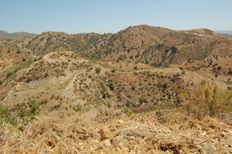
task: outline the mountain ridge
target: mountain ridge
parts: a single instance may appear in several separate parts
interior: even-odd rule
[[[0,30],[0,34],[1,32],[4,33],[8,34],[21,33],[26,33],[30,34],[39,35],[43,33],[51,32],[66,33],[71,35],[74,34],[74,35],[77,34],[89,34],[91,33],[103,35],[106,34],[114,34],[127,29],[129,28],[138,27],[146,27],[161,28],[169,30],[178,31],[186,31],[201,30],[205,30],[213,32],[224,33],[231,33],[232,31],[232,30],[213,30],[206,27],[198,28],[188,29],[176,30],[172,28],[168,28],[164,27],[151,25],[145,24],[139,24],[137,25],[129,26],[125,28],[121,29],[116,32],[99,33],[97,32],[77,32],[79,33],[74,32],[70,33],[69,31],[69,33],[64,31],[49,31],[51,30],[45,31],[38,33],[23,31],[19,31],[13,32],[11,33],[5,30]]]
[[[11,37],[18,36],[34,36],[38,34],[26,32],[16,32],[10,33],[6,31],[2,30],[0,30],[0,35],[7,36],[13,36]]]

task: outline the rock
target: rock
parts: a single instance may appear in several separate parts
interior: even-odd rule
[[[103,141],[104,145],[109,147],[109,146],[113,145],[111,143],[111,140],[109,139],[107,139]]]
[[[111,134],[111,132],[108,127],[106,127],[102,128],[99,132],[100,136],[101,136],[101,140],[104,140],[110,138]]]

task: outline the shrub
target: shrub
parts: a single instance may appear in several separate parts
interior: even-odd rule
[[[159,111],[156,111],[155,113],[157,120],[161,123],[165,123],[166,121],[163,115],[163,111],[162,113],[159,109]]]
[[[9,77],[13,76],[18,70],[28,67],[31,62],[32,61],[27,61],[20,63],[16,65],[15,65],[9,69],[8,69],[6,77],[8,78]]]
[[[100,74],[101,70],[101,68],[96,68],[95,70],[96,74]]]
[[[146,98],[142,97],[141,98],[140,96],[139,101],[140,104],[147,103],[147,102]]]
[[[16,53],[19,54],[22,52],[19,50],[17,50]]]
[[[230,68],[227,74],[230,75],[232,75],[232,68]]]
[[[48,71],[46,71],[44,75],[44,77],[48,77],[49,73],[48,75]]]
[[[4,123],[8,124],[15,125],[22,120],[23,122],[27,122],[35,116],[39,111],[39,106],[35,99],[31,98],[29,98],[28,101],[22,104],[15,109],[9,110],[11,109],[5,108],[7,107],[0,106],[0,124],[4,124]]]
[[[126,58],[125,55],[120,55],[117,60],[117,61],[121,61]]]
[[[114,73],[116,72],[116,69],[112,69],[111,72]]]
[[[137,88],[135,86],[131,86],[131,90],[135,90]]]
[[[197,118],[201,118],[207,115],[213,117],[218,116],[220,113],[225,111],[225,108],[226,104],[231,104],[232,96],[232,92],[224,91],[220,90],[218,87],[207,84],[205,85],[203,85],[195,89],[188,93],[188,97],[189,97],[187,102],[188,102],[185,106],[185,108],[187,111],[189,115],[193,115],[197,117]]]
[[[25,118],[30,116],[30,113],[26,104],[24,104],[20,107],[19,111],[18,116],[23,119],[25,119]]]
[[[29,98],[28,101],[28,105],[30,109],[31,114],[34,115],[38,113],[39,111],[39,106],[35,99],[31,98]]]
[[[39,106],[36,100],[32,98],[29,98],[27,102],[22,104],[19,109],[19,114],[18,112],[19,117],[23,119],[23,120],[27,120],[32,118],[33,116],[39,112]]]
[[[111,97],[107,91],[106,89],[102,89],[100,92],[102,96],[103,99],[110,98]]]
[[[121,111],[128,116],[130,116],[134,113],[133,112],[130,108],[126,107],[124,107],[124,109],[123,107]]]
[[[78,104],[79,105],[74,106],[73,109],[75,112],[78,112],[82,110],[82,106]]]
[[[1,125],[4,124],[16,125],[16,120],[12,115],[9,109],[8,109],[4,107],[0,106],[0,123]]]
[[[107,85],[111,91],[113,91],[115,87],[113,81],[111,80],[109,80],[107,84]]]

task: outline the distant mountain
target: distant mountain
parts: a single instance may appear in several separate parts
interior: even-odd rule
[[[217,33],[225,35],[232,35],[232,31],[217,31]]]
[[[14,36],[12,37],[17,36],[34,36],[37,34],[25,32],[21,32],[9,33],[5,31],[1,30],[0,31],[0,35],[9,36]]]
[[[0,35],[10,35],[8,32],[0,30]]]
[[[9,35],[14,36],[35,36],[37,34],[25,32],[16,32]]]

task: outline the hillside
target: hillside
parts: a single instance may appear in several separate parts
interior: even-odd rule
[[[46,32],[35,36],[7,37],[0,37],[0,148],[1,153],[111,153],[232,153],[232,148],[232,62],[232,38],[218,35],[207,29],[201,29],[186,31],[176,31],[164,28],[147,26],[146,25],[130,27],[115,34],[70,34],[59,32]]]
[[[232,40],[229,38],[220,36],[207,29],[199,29],[188,31],[175,31],[168,29],[158,27],[142,26],[133,26],[135,27],[130,27],[115,34],[103,34],[105,35],[97,34],[77,34],[71,35],[63,33],[49,32],[40,34],[31,40],[25,48],[27,48],[36,53],[44,52],[48,52],[65,49],[80,52],[85,55],[89,57],[100,57],[106,60],[121,60],[133,62],[141,62],[154,63],[149,60],[143,58],[148,54],[152,57],[158,57],[159,61],[161,55],[166,56],[164,52],[159,55],[157,52],[151,50],[152,47],[157,46],[166,46],[169,48],[176,48],[176,52],[171,61],[167,62],[170,64],[181,64],[187,61],[192,60],[203,60],[210,55],[215,56],[219,56],[223,57],[224,55],[228,56],[232,56],[231,49],[232,49],[231,44]]]

